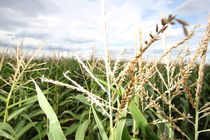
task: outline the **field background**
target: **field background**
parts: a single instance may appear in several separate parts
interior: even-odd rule
[[[41,51],[37,49],[31,57],[24,57],[21,47],[16,47],[16,53],[13,57],[6,54],[0,54],[0,112],[0,139],[15,139],[26,140],[47,139],[54,140],[63,139],[90,140],[97,139],[108,140],[106,139],[116,140],[121,139],[126,140],[133,139],[131,140],[144,139],[148,140],[171,139],[210,139],[210,135],[209,131],[210,125],[209,121],[210,117],[210,66],[205,64],[206,54],[210,33],[210,24],[208,24],[206,31],[199,47],[193,53],[185,43],[192,38],[195,32],[187,30],[185,21],[176,18],[170,14],[167,18],[163,18],[160,25],[156,25],[154,33],[149,35],[150,39],[144,42],[133,59],[128,61],[123,61],[119,58],[111,60],[107,46],[104,62],[93,57],[89,60],[82,60],[78,57],[70,58],[34,58]],[[175,24],[181,24],[185,35],[185,38],[164,52],[156,61],[152,62],[144,61],[143,55],[154,42],[158,41],[168,26]],[[162,63],[163,58],[167,58],[172,50],[180,47],[179,53],[173,60]]]

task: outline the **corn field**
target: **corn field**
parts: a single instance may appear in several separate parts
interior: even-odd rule
[[[199,45],[193,53],[186,44],[196,33],[196,28],[190,31],[186,28],[188,24],[172,15],[167,16],[169,17],[161,19],[161,24],[156,25],[153,32],[149,35],[150,39],[145,41],[138,49],[134,59],[127,61],[122,61],[123,54],[119,55],[116,60],[112,60],[109,55],[108,48],[104,61],[93,58],[90,60],[82,60],[78,57],[54,59],[55,58],[35,58],[42,48],[42,46],[30,57],[24,57],[21,46],[16,47],[16,54],[13,56],[1,53],[0,58],[0,140],[4,140],[8,139],[15,140],[42,140],[46,139],[55,140],[95,140],[160,140],[185,139],[187,140],[210,139],[210,76],[210,66],[206,65],[206,57],[210,34],[210,19]],[[144,54],[154,43],[159,41],[166,30],[174,24],[182,25],[185,36],[182,40],[171,46],[154,62],[145,61]],[[163,59],[169,56],[172,51],[178,48],[180,50],[176,57],[162,64]]]

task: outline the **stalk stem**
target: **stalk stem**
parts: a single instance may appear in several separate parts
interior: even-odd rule
[[[198,140],[199,132],[198,131],[198,127],[199,117],[198,119],[199,115],[198,106],[195,111],[196,115],[195,113],[195,128],[194,126],[195,130],[194,140]]]
[[[108,93],[109,107],[109,112],[110,128],[110,136],[112,135],[113,131],[113,119],[112,115],[113,117],[112,112],[113,112],[112,107],[112,99],[110,89],[111,80],[110,73],[111,73],[110,70],[111,72],[110,67],[110,57],[109,52],[107,31],[107,26],[106,15],[105,4],[105,0],[102,0],[103,20],[104,20],[103,22],[104,38],[105,55],[105,60],[104,58],[105,62],[106,75],[108,91],[107,95]]]
[[[172,128],[171,122],[169,125],[169,137],[170,139],[173,138],[173,132],[171,126]],[[169,115],[170,121],[172,117],[171,112],[171,106],[169,106]],[[169,104],[171,104],[171,94],[169,92]]]
[[[7,122],[8,114],[8,110],[9,104],[11,97],[13,91],[16,84],[15,82],[13,83],[7,98],[6,101],[6,106],[4,116],[4,121],[2,122]]]

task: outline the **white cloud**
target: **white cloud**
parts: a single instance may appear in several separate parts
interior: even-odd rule
[[[86,52],[91,53],[90,49],[95,42],[99,54],[101,55],[103,50],[103,18],[101,1],[97,0],[45,0],[27,1],[19,0],[18,2],[15,0],[10,0],[6,1],[0,0],[2,3],[0,6],[0,41],[5,43],[1,44],[10,44],[17,45],[23,38],[25,46],[29,46],[38,47],[40,43],[45,40],[48,41],[47,50],[53,49],[56,50],[60,47],[67,51],[72,51],[72,54],[76,52],[84,55]],[[169,5],[173,5],[174,1],[172,0],[163,0],[159,1],[155,0],[147,0],[143,1],[135,0],[105,0],[106,4],[108,31],[108,38],[111,50],[116,53],[125,48],[132,50],[136,34],[137,29],[141,28],[143,35],[143,39],[147,39],[149,33],[155,29],[155,24],[160,20],[160,12],[164,12],[165,16],[175,10],[185,13],[190,13],[190,7],[196,6],[194,12],[199,12],[201,8],[206,10],[207,6],[202,4],[204,0],[198,4],[196,0],[187,0],[177,7],[169,7]],[[176,28],[172,28],[168,35],[171,38],[169,43],[177,42],[180,38],[182,33],[181,29]],[[156,51],[161,48],[158,48],[153,50]],[[127,52],[132,53],[132,51]]]
[[[180,5],[176,8],[175,12],[182,15],[193,14],[202,13],[200,12],[209,11],[210,9],[210,0],[187,0],[185,1]]]

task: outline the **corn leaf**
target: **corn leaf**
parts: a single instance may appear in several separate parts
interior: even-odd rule
[[[18,139],[19,138],[33,127],[35,127],[33,126],[37,124],[37,122],[32,122],[34,123],[30,123],[23,127],[19,133],[17,135]]]
[[[127,114],[127,107],[125,108],[124,109],[120,114],[119,117],[120,115],[120,117],[115,126],[113,131],[113,135],[111,136],[111,140],[119,140],[117,139],[121,140],[122,138],[123,131],[125,126],[126,120],[125,118]]]
[[[129,134],[128,129],[125,125],[122,133],[122,139],[120,140],[131,140],[131,136]]]
[[[14,139],[11,135],[4,131],[0,129],[0,136],[8,139],[12,139],[13,140]]]
[[[154,133],[151,129],[147,121],[144,116],[141,112],[138,107],[135,103],[136,102],[131,101],[128,107],[128,108],[131,113],[133,119],[136,121],[137,127],[141,129],[143,136],[143,138],[144,136],[146,140],[159,140],[159,139]]]
[[[101,135],[102,140],[108,140],[108,138],[104,129],[103,125],[102,125],[100,120],[99,119],[97,114],[94,108],[93,107],[92,105],[92,109],[94,117],[94,118],[98,127],[100,135]]]
[[[11,127],[8,123],[2,122],[0,122],[0,136],[3,137],[7,138],[8,139],[15,139],[14,136],[15,136],[15,132],[13,128],[12,129],[12,125]]]
[[[66,136],[67,136],[71,134],[77,130],[79,126],[80,125],[76,123],[75,125],[75,123],[73,124],[67,128],[65,132],[64,131],[65,135]]]
[[[88,126],[90,122],[90,120],[87,120],[85,121],[81,124],[77,130],[76,135],[76,136],[75,140],[84,140],[85,136],[85,133]]]
[[[35,80],[34,82],[36,89],[38,100],[39,104],[41,108],[45,113],[47,117],[49,120],[49,127],[48,138],[51,140],[66,140],[65,136],[62,130],[59,122],[55,113],[53,109],[47,100],[43,93],[39,87],[36,83]]]
[[[17,110],[16,110],[9,115],[7,121],[11,121],[12,119],[16,117],[20,114],[31,106],[33,105],[29,105],[27,106],[26,106]]]

